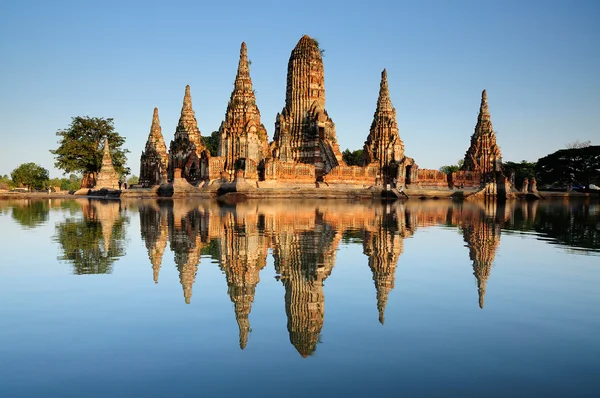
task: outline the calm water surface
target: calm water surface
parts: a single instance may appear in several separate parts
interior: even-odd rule
[[[0,397],[119,397],[242,396],[246,397],[329,396],[597,396],[600,386],[600,206],[595,202],[511,202],[504,206],[436,201],[412,201],[390,204],[335,201],[264,201],[225,205],[212,201],[108,201],[56,200],[0,202]]]

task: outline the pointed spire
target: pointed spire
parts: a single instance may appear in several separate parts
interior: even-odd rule
[[[192,99],[189,85],[186,85],[181,114],[175,134],[175,139],[181,139],[186,140],[188,139],[195,145],[198,156],[205,148],[205,147],[201,139],[201,135],[192,106]]]
[[[469,148],[465,154],[464,162],[461,170],[468,171],[478,171],[482,173],[491,173],[497,170],[498,161],[501,160],[502,156],[496,141],[496,137],[494,132],[488,107],[487,92],[483,89],[481,97],[481,102],[477,122],[471,139],[471,143]]]
[[[383,69],[381,76],[380,88],[378,100],[377,105],[376,114],[382,112],[393,112],[393,108],[389,93],[388,83],[387,78],[387,73],[386,69]]]
[[[234,84],[234,89],[231,95],[228,112],[234,102],[245,103],[255,101],[255,96],[252,85],[250,74],[246,43],[242,42],[240,50],[240,55],[236,77]]]
[[[479,113],[478,122],[485,121],[490,121],[491,117],[489,113],[487,97],[487,93],[485,89],[482,92],[482,94],[481,103]]]
[[[155,107],[153,113],[153,118],[152,123],[151,130],[155,127],[160,127],[160,122],[158,113],[158,109],[159,108]]]
[[[190,85],[186,85],[184,97],[183,102],[182,113],[182,115],[184,110],[188,111],[192,111],[192,102],[190,90]]]
[[[246,43],[242,42],[240,50],[240,56],[236,80],[243,77],[249,79],[250,79],[249,72],[249,64],[247,54],[247,50]]]
[[[166,145],[162,134],[162,130],[161,126],[157,107],[155,107],[153,114],[152,122],[148,139],[146,145],[146,151],[153,149],[160,153],[159,154],[163,155],[163,150],[166,154]]]
[[[112,159],[111,157],[109,143],[108,138],[109,137],[105,136],[104,144],[103,159],[103,165],[106,164],[110,164],[112,167]]]

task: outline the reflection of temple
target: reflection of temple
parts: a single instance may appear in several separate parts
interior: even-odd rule
[[[394,287],[396,269],[399,256],[402,252],[403,242],[397,228],[396,213],[387,213],[382,217],[383,219],[376,229],[365,231],[363,240],[364,254],[368,256],[368,260],[369,266],[373,274],[373,280],[376,288],[377,304],[379,316],[379,323],[384,324],[384,314],[389,293]]]
[[[55,239],[62,246],[63,255],[58,259],[72,262],[75,268],[74,274],[104,274],[112,272],[112,265],[116,259],[125,254],[125,231],[124,224],[126,220],[121,211],[121,203],[117,201],[81,200],[83,219],[68,218],[63,222],[57,224]]]
[[[268,201],[247,201],[233,205],[220,205],[213,201],[185,201],[143,202],[139,205],[142,236],[147,248],[156,282],[167,240],[173,252],[186,304],[190,303],[201,254],[208,254],[219,263],[224,274],[239,330],[239,344],[242,349],[246,347],[251,329],[249,316],[253,305],[260,272],[266,266],[269,248],[272,252],[275,270],[285,289],[285,309],[290,342],[304,358],[315,351],[324,323],[324,282],[334,268],[338,246],[343,237],[350,237],[350,242],[361,244],[371,270],[376,293],[379,320],[383,325],[388,297],[395,285],[395,274],[405,238],[411,236],[417,229],[440,225],[461,227],[472,261],[482,308],[487,281],[499,242],[500,226],[508,224],[514,211],[508,204],[470,203],[441,205],[437,202],[420,201],[379,205],[337,201],[324,201],[310,200],[298,202]]]
[[[335,263],[335,253],[341,236],[328,224],[323,221],[321,215],[317,213],[314,219],[314,227],[306,230],[301,223],[299,230],[283,230],[275,232],[273,252],[275,267],[285,287],[285,305],[288,321],[287,326],[290,337],[290,341],[303,357],[310,355],[316,348],[324,320],[324,304],[323,281],[330,275]]]
[[[235,314],[239,329],[239,343],[242,350],[246,346],[250,329],[249,316],[254,298],[256,287],[260,279],[259,272],[266,265],[267,247],[267,241],[263,234],[260,234],[257,228],[257,213],[247,215],[231,213],[226,213],[223,220],[223,234],[220,241],[221,267],[226,276],[229,296],[234,305]]]
[[[184,298],[186,303],[190,305],[192,294],[192,289],[200,259],[202,245],[201,234],[201,226],[203,215],[197,208],[188,208],[185,203],[178,203],[178,205],[169,210],[168,224],[170,247],[175,256],[175,261],[179,274],[180,281],[183,289]]]
[[[164,252],[167,245],[168,237],[168,226],[167,213],[166,209],[160,209],[156,203],[145,203],[139,206],[141,234],[147,248],[150,261],[152,265],[154,282],[158,284],[158,279]]]
[[[490,274],[496,251],[498,247],[500,239],[500,225],[493,219],[482,217],[478,219],[465,220],[462,226],[464,239],[469,249],[469,256],[473,263],[473,272],[477,282],[479,301],[479,307],[483,309],[486,290],[487,281]]]

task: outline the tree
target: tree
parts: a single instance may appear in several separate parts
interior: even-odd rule
[[[70,191],[74,191],[78,190],[81,186],[82,178],[75,174],[70,174],[69,178],[63,178],[62,177],[60,186],[61,190]]]
[[[126,181],[128,185],[131,186],[139,183],[139,177],[134,175],[130,176]]]
[[[49,180],[49,172],[44,168],[32,162],[21,165],[12,171],[11,178],[16,185],[21,185],[26,187],[30,190],[35,189],[41,189],[45,188],[47,183]]]
[[[450,174],[454,172],[458,171],[461,169],[464,162],[464,159],[460,159],[457,163],[456,165],[448,165],[440,167],[439,171],[440,171],[446,174]]]
[[[514,183],[517,188],[521,188],[522,183],[525,178],[531,179],[532,177],[536,177],[536,162],[527,162],[526,160],[522,160],[520,163],[512,162],[503,162],[503,166],[505,174],[509,176],[514,172]]]
[[[14,188],[14,184],[11,178],[7,175],[2,175],[4,176],[0,176],[0,190],[8,190]]]
[[[104,137],[108,138],[111,156],[114,168],[120,175],[129,174],[130,170],[126,165],[127,159],[126,155],[130,151],[122,148],[126,138],[120,136],[118,132],[114,132],[113,118],[103,118],[83,116],[73,117],[71,123],[67,129],[57,131],[56,135],[60,137],[58,149],[49,151],[56,156],[55,167],[62,170],[66,173],[78,172],[84,175],[93,174],[94,180],[101,167],[104,147]]]
[[[566,144],[565,147],[567,149],[579,149],[588,147],[591,145],[591,141],[589,140],[581,142],[579,140],[575,140]]]
[[[217,156],[218,152],[219,136],[219,132],[217,131],[213,131],[210,136],[203,136],[201,137],[203,142],[209,152],[210,152],[211,156]]]
[[[363,164],[363,149],[355,150],[356,151],[351,151],[348,149],[342,152],[343,161],[344,160],[348,166],[359,166]]]
[[[586,146],[588,147],[569,149],[562,149],[539,159],[536,165],[536,173],[544,184],[551,184],[556,183],[569,186],[575,184],[585,186],[587,189],[591,183],[596,184],[600,183],[600,146]]]

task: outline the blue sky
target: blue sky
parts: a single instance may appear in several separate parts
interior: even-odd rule
[[[113,117],[116,129],[126,140],[132,173],[139,174],[139,157],[147,139],[154,106],[158,107],[166,145],[174,136],[186,83],[190,84],[196,118],[203,136],[217,130],[224,115],[235,76],[241,41],[247,41],[253,82],[263,121],[272,140],[275,116],[284,107],[287,65],[290,52],[304,33],[318,39],[325,52],[326,109],[336,124],[340,148],[362,149],[375,110],[381,70],[387,68],[390,91],[407,156],[413,157],[422,169],[457,163],[464,155],[475,125],[482,89],[487,89],[492,120],[505,161],[535,160],[576,140],[600,143],[600,1],[465,1],[439,1],[319,2],[231,1],[198,2],[134,1],[5,1],[0,4],[0,137],[0,174],[8,174],[21,163],[33,161],[50,170],[51,177],[61,176],[48,149],[57,148],[56,131],[68,126],[73,116]]]

